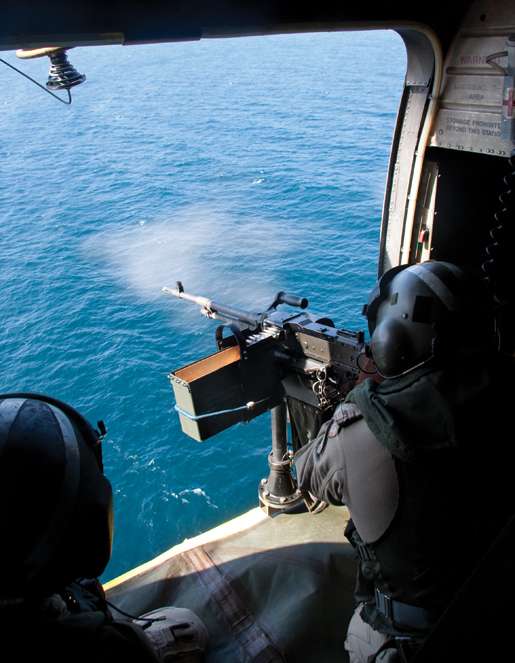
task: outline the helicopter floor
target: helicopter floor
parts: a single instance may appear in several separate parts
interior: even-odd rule
[[[211,636],[205,663],[225,663],[255,661],[262,663],[289,661],[297,663],[340,663],[347,660],[344,644],[346,627],[352,613],[352,597],[356,564],[352,548],[343,535],[348,512],[345,507],[330,507],[318,514],[282,514],[269,519],[260,509],[255,509],[206,533],[182,543],[155,559],[106,584],[108,599],[126,612],[137,615],[168,605],[191,608],[204,622]]]

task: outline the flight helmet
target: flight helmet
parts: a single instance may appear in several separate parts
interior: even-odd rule
[[[110,558],[112,538],[112,487],[103,473],[101,435],[72,407],[52,397],[29,393],[0,394],[0,521],[2,528],[2,544],[0,548],[0,606],[19,603],[56,592],[78,577],[96,577],[102,573]],[[99,421],[101,431],[106,432],[103,424]]]
[[[484,328],[487,318],[481,318],[480,309],[486,310],[478,287],[462,270],[452,263],[440,261],[429,261],[413,265],[401,265],[385,272],[372,292],[365,310],[371,337],[370,349],[379,373],[388,378],[400,376],[437,357],[442,358],[446,352],[456,350],[468,339],[480,337],[476,332],[480,329],[485,338]],[[472,328],[473,314],[478,315]]]

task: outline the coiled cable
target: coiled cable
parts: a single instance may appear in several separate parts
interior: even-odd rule
[[[511,270],[512,256],[512,239],[515,239],[515,222],[514,218],[515,210],[515,156],[508,159],[509,172],[502,178],[503,190],[498,196],[499,208],[494,215],[494,224],[489,233],[489,240],[485,248],[485,258],[481,265],[482,270],[496,305],[501,306],[511,301],[515,293],[511,286],[512,279],[508,277]]]
[[[513,347],[508,347],[511,334],[506,332],[507,327],[513,327],[513,321],[510,323],[510,305],[515,301],[515,291],[512,284],[513,280],[512,272],[513,266],[512,248],[515,240],[515,157],[511,157],[508,161],[508,171],[502,178],[503,189],[498,196],[498,208],[494,215],[494,223],[489,232],[489,238],[485,247],[485,255],[481,266],[486,284],[492,298],[493,310],[494,333],[498,350],[504,352],[513,352]]]

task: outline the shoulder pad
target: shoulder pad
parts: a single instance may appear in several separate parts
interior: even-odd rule
[[[353,403],[348,403],[342,402],[337,407],[332,417],[328,437],[335,437],[340,431],[342,429],[363,418],[362,414],[358,407]]]

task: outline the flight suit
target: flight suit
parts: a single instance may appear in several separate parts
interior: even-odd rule
[[[389,379],[380,384],[368,380],[352,391],[345,402],[338,405],[332,418],[323,425],[317,437],[295,455],[295,464],[300,488],[331,504],[348,506],[352,518],[345,534],[357,551],[360,563],[355,592],[357,609],[350,625],[346,645],[351,651],[351,661],[364,661],[389,639],[410,638],[414,642],[425,637],[483,552],[504,523],[514,503],[509,475],[513,452],[506,448],[504,430],[507,421],[509,392],[499,387],[497,366],[491,362],[481,361],[460,365],[447,370],[424,367],[400,378]],[[495,418],[484,415],[504,407],[506,413]],[[498,464],[501,449],[507,462]],[[376,660],[385,660],[383,652]],[[484,442],[491,439],[490,448]]]
[[[324,424],[316,440],[296,454],[295,462],[300,489],[309,491],[324,501],[337,505],[346,504],[352,515],[351,532],[359,531],[364,542],[374,542],[383,535],[394,518],[399,502],[399,486],[393,458],[377,441],[356,406],[349,402],[338,406],[331,420]],[[362,587],[355,590],[359,594],[357,608],[349,626],[346,643],[351,662],[364,661],[379,650],[388,640],[388,636],[376,630],[364,620],[361,614],[367,600],[371,600],[371,595],[363,593]],[[360,564],[367,573],[366,560],[362,560]],[[362,586],[363,581],[361,577],[358,584]]]
[[[64,589],[36,603],[23,603],[11,606],[3,605],[0,611],[0,631],[2,635],[0,647],[0,658],[17,663],[32,663],[37,660],[48,660],[54,663],[92,663],[158,663],[159,659],[141,627],[130,620],[115,620],[105,602],[102,589],[98,581],[91,579],[72,583]]]

